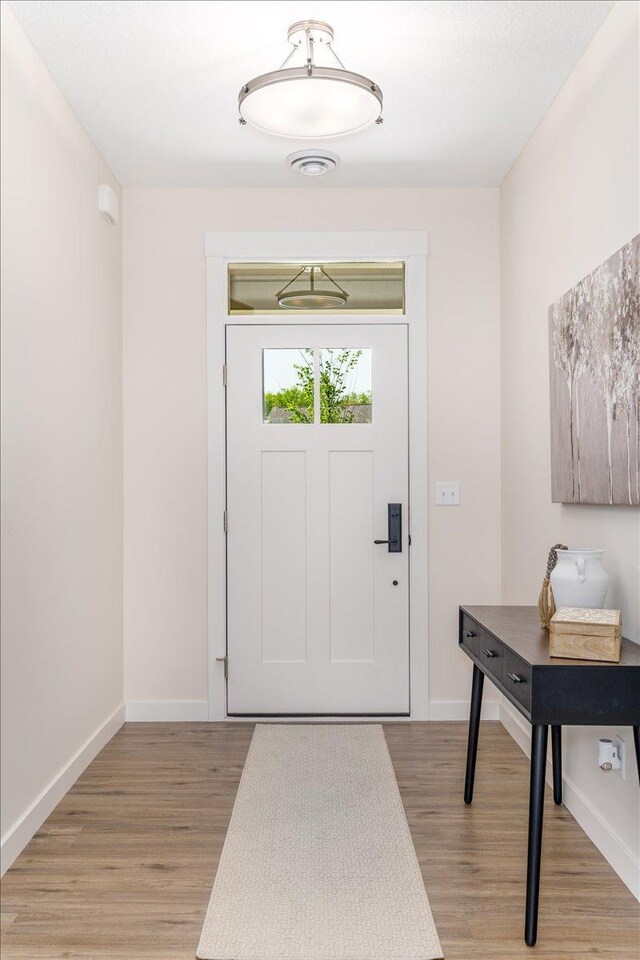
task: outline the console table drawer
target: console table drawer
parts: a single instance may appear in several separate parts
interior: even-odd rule
[[[507,652],[502,644],[488,634],[484,633],[481,637],[481,641],[477,655],[490,679],[495,678],[496,682],[501,682],[503,677],[505,656]]]
[[[513,697],[529,712],[531,708],[531,682],[532,674],[530,665],[505,647],[505,654],[503,658],[502,686]]]
[[[483,670],[498,682],[502,681],[505,650],[502,644],[485,631],[474,621],[463,614],[461,625],[461,632],[460,641],[462,646],[467,648],[473,656],[482,662]]]
[[[482,640],[482,630],[475,622],[467,616],[463,614],[460,624],[460,642],[462,646],[467,648],[474,656],[478,656]]]
[[[460,642],[463,647],[467,647],[473,653],[477,653],[480,640],[480,628],[477,623],[464,613],[460,621]]]

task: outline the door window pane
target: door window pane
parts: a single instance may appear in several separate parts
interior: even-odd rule
[[[320,394],[320,423],[372,423],[372,401],[371,350],[350,348],[325,348],[320,351],[319,366]]]
[[[315,359],[313,349],[304,348],[294,349],[275,348],[263,350],[263,423],[282,424],[288,423],[301,424],[314,423],[314,414]]]

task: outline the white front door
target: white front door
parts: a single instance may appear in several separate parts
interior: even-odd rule
[[[408,420],[407,331],[406,325],[270,325],[227,326],[227,427],[228,713],[232,715],[270,715],[409,714],[408,527]],[[373,543],[393,536],[399,510],[392,506],[393,519],[389,521],[389,504],[400,505],[402,530],[399,544]]]

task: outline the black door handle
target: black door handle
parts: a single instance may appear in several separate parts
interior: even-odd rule
[[[374,540],[374,544],[388,544],[388,552],[402,552],[402,505],[399,503],[388,503],[388,540],[378,539]]]

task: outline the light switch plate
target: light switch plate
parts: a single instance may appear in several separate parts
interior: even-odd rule
[[[436,481],[436,505],[452,506],[460,504],[460,481]]]

